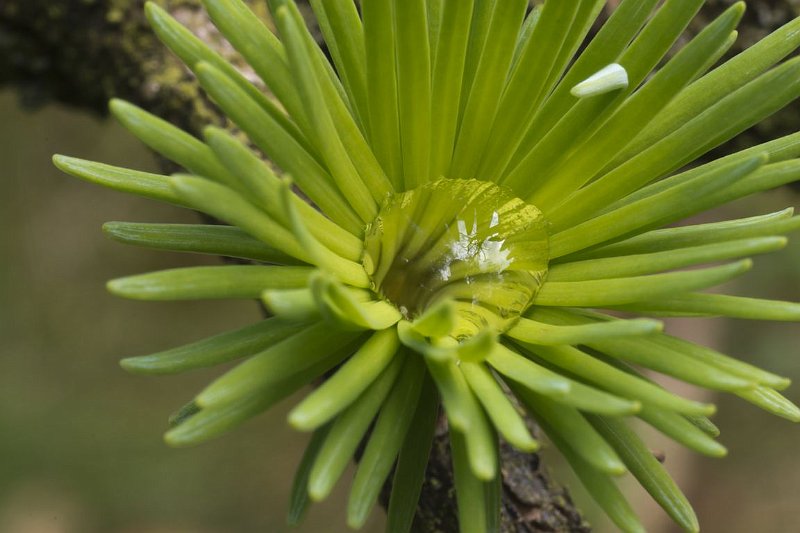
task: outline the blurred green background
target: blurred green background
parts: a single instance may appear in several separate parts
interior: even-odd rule
[[[155,167],[150,154],[115,124],[51,105],[35,112],[21,111],[12,92],[0,92],[0,409],[0,533],[71,533],[282,532],[291,479],[306,439],[288,428],[284,418],[293,398],[230,435],[193,449],[172,450],[160,440],[168,415],[193,395],[217,370],[172,377],[127,376],[116,363],[121,357],[157,351],[260,319],[255,302],[149,303],[119,300],[105,293],[104,282],[110,278],[168,267],[218,263],[218,259],[148,251],[115,244],[102,237],[100,225],[107,220],[195,222],[194,213],[97,188],[59,174],[49,163],[52,153],[63,153],[146,170]],[[723,460],[707,459],[674,447],[655,434],[648,441],[654,450],[666,450],[668,466],[696,506],[705,532],[782,533],[800,531],[797,515],[800,489],[800,428],[724,396],[716,419],[730,456]],[[706,320],[670,323],[673,330],[800,381],[800,329],[797,325]],[[739,282],[741,294],[800,300],[800,238],[784,252],[757,259],[755,271]],[[315,506],[299,532],[345,532],[343,507],[348,485],[344,483],[329,501]],[[796,195],[785,189],[727,208],[724,215],[763,213],[799,203]],[[663,514],[634,489],[637,507],[653,532],[675,532]],[[572,492],[591,520],[597,516],[593,506],[577,488]],[[364,531],[382,531],[383,518],[377,511]],[[596,518],[597,531],[614,531],[601,518]],[[787,392],[795,402],[800,401],[800,386]],[[562,470],[558,458],[547,452],[554,469]],[[572,480],[568,472],[558,472],[562,479]]]

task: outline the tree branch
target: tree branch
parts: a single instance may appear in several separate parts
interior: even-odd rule
[[[157,39],[148,27],[143,10],[144,0],[4,0],[0,5],[0,86],[8,85],[17,87],[22,105],[33,109],[51,100],[98,115],[107,114],[107,102],[113,97],[129,100],[189,131],[197,133],[208,123],[220,124],[224,121],[204,96],[188,70]],[[229,45],[225,45],[195,0],[161,0],[160,4],[169,9],[175,17],[201,35],[234,64],[243,68],[244,64]]]
[[[567,491],[554,483],[539,455],[517,451],[505,442],[500,442],[500,455],[502,482],[501,533],[526,533],[555,532],[588,533],[591,529],[576,509]],[[449,441],[446,432],[440,432],[434,441],[413,529],[414,533],[458,533],[452,469],[450,463]],[[384,494],[384,502],[388,501],[388,494]]]

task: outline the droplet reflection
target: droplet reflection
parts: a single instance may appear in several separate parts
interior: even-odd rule
[[[454,335],[458,338],[472,335],[487,325],[503,331],[531,304],[546,274],[548,258],[548,239],[542,214],[535,206],[525,203],[508,190],[490,183],[473,180],[452,180],[442,179],[389,198],[366,233],[364,264],[373,281],[375,290],[392,303],[408,318],[413,318],[441,299],[451,299],[458,305],[460,322]]]

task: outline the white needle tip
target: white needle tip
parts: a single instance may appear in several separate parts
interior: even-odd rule
[[[571,90],[571,94],[576,97],[581,98],[593,96],[610,92],[615,90],[627,88],[628,84],[628,76],[625,68],[615,62],[600,70],[583,81],[575,85]]]

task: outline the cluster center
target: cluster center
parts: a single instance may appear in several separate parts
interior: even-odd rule
[[[460,338],[470,336],[488,325],[500,331],[506,330],[532,302],[546,275],[548,262],[548,239],[543,215],[539,209],[520,200],[508,189],[483,181],[440,179],[412,190],[396,194],[386,200],[378,215],[366,231],[364,265],[373,282],[373,290],[395,305],[407,319],[412,319],[443,299],[452,300],[456,306],[459,320],[454,336]]]

